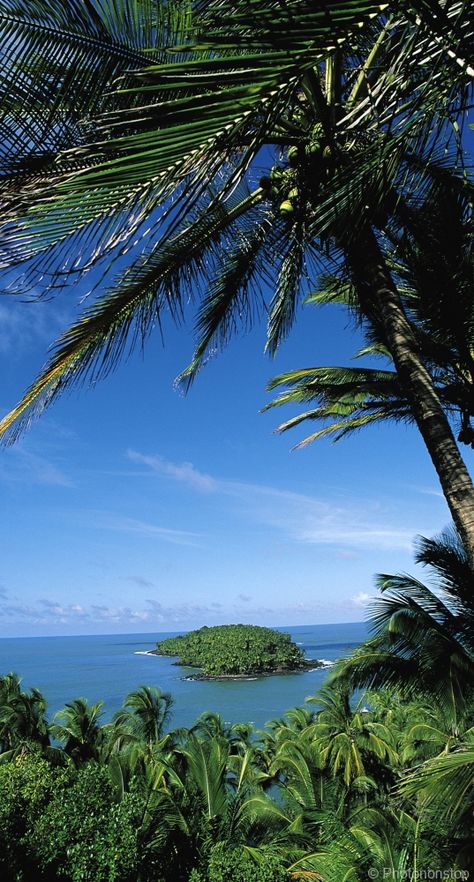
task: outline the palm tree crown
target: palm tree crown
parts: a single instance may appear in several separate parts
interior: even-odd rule
[[[369,686],[373,688],[393,686],[409,694],[423,692],[445,709],[453,723],[458,727],[471,706],[474,693],[474,606],[472,590],[472,574],[465,550],[455,530],[450,528],[434,539],[420,538],[417,543],[415,561],[427,567],[434,573],[433,587],[429,587],[414,577],[407,575],[378,575],[376,583],[383,596],[373,602],[370,613],[374,636],[339,667],[334,677],[355,687]]]

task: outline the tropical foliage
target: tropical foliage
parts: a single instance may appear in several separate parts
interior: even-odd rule
[[[201,668],[204,675],[209,676],[241,675],[258,674],[286,670],[297,670],[305,667],[304,653],[291,640],[290,635],[260,626],[239,624],[205,627],[181,636],[169,638],[157,644],[159,654],[178,656],[180,664]]]
[[[420,699],[405,700],[391,691],[379,692],[373,708],[351,710],[328,691],[314,702],[323,706],[304,727],[295,726],[293,711],[271,731],[253,732],[250,743],[229,732],[211,733],[205,725],[169,732],[166,744],[155,741],[151,753],[144,742],[140,757],[125,744],[75,765],[65,754],[62,762],[51,761],[35,743],[0,765],[0,866],[5,882],[80,882],[145,880],[151,882],[288,882],[314,877],[323,882],[337,882],[342,878],[363,881],[369,871],[388,867],[467,871],[472,841],[473,790],[472,785],[473,747],[466,733],[447,749],[417,740],[408,760],[402,748],[412,737],[413,722],[436,721],[436,708],[428,709]],[[104,725],[104,738],[113,740],[115,723]]]
[[[165,309],[177,316],[188,293],[201,289],[205,297],[197,320],[200,334],[193,370],[197,370],[208,350],[229,336],[241,312],[245,323],[261,305],[260,280],[274,280],[274,295],[269,307],[269,345],[273,350],[291,325],[301,284],[316,273],[323,248],[345,247],[343,232],[348,214],[354,234],[368,222],[382,228],[396,205],[395,192],[404,180],[403,199],[409,199],[422,172],[439,155],[425,134],[449,119],[447,141],[456,141],[454,122],[467,104],[470,67],[466,62],[474,31],[468,3],[409,2],[402,12],[400,5],[329,1],[320,11],[304,0],[241,2],[96,2],[54,5],[38,0],[1,0],[0,26],[4,42],[20,48],[7,54],[3,76],[6,92],[3,120],[4,265],[24,269],[6,277],[16,290],[27,290],[41,278],[56,284],[74,282],[106,253],[129,255],[130,264],[63,338],[49,368],[21,406],[16,417],[91,371],[110,370],[124,351],[127,338],[148,334]],[[265,144],[270,149],[267,173],[251,191],[253,162]]]

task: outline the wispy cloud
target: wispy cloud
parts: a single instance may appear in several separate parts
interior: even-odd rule
[[[200,471],[191,463],[175,464],[158,455],[149,455],[128,450],[127,457],[140,464],[157,477],[165,476],[186,484],[193,491],[212,493],[220,500],[226,499],[234,501],[231,506],[250,522],[278,530],[289,540],[307,545],[336,546],[340,555],[350,558],[354,556],[354,549],[411,550],[414,534],[422,532],[428,535],[438,529],[439,525],[412,526],[408,523],[405,510],[403,524],[397,523],[396,516],[391,508],[386,509],[379,499],[349,497],[343,502],[329,498],[323,499],[270,486],[216,478]]]
[[[4,450],[0,462],[0,480],[6,483],[13,484],[45,485],[61,487],[73,487],[74,483],[66,473],[55,464],[45,457],[32,452],[21,446]]]
[[[71,319],[74,312],[63,304],[44,300],[38,301],[26,302],[15,296],[1,298],[0,307],[0,353],[17,359],[26,349],[30,350],[32,345],[41,344],[45,346],[53,341]]]
[[[344,504],[266,486],[233,482],[222,482],[223,492],[239,500],[249,516],[265,525],[279,528],[295,541],[310,545],[347,546],[354,548],[411,549],[415,529],[390,523],[390,515],[383,511],[379,502],[374,500],[350,499]]]
[[[187,626],[223,618],[228,620],[229,612],[218,602],[204,603],[183,601],[175,604],[166,604],[154,599],[145,600],[142,609],[128,604],[118,605],[92,603],[87,605],[78,602],[66,603],[53,599],[41,598],[33,602],[27,603],[16,602],[10,603],[0,602],[0,617],[12,621],[43,625],[54,625],[58,624],[75,626],[96,624],[102,622],[125,626],[147,623],[154,628],[162,625]]]
[[[157,475],[170,477],[197,490],[204,492],[212,492],[218,489],[218,483],[210,476],[197,470],[192,463],[187,462],[179,463],[174,463],[159,455],[145,455],[133,450],[127,450],[127,457],[132,461],[146,466]]]
[[[174,544],[198,547],[200,543],[201,535],[196,532],[174,529],[132,518],[106,512],[95,511],[87,513],[88,525],[98,529],[104,529],[119,532],[138,535],[146,538],[165,541]]]
[[[91,607],[91,613],[96,620],[107,622],[114,622],[126,624],[137,622],[148,622],[152,617],[149,610],[134,610],[127,606],[121,607],[116,607],[105,605],[92,604]]]
[[[415,487],[411,488],[415,490],[422,495],[432,496],[444,500],[444,495],[441,490],[433,488],[423,487]]]
[[[142,576],[138,575],[128,575],[121,578],[125,581],[133,583],[139,587],[146,588],[154,588],[154,582]]]
[[[68,603],[57,599],[43,598],[24,603],[0,601],[0,617],[4,622],[55,628],[57,626],[70,626],[73,631],[96,629],[102,622],[106,628],[112,626],[126,629],[146,626],[146,630],[185,630],[205,625],[234,622],[299,624],[323,620],[342,621],[356,611],[362,611],[373,598],[368,593],[360,592],[351,598],[336,600],[330,597],[317,601],[311,599],[307,600],[269,604],[248,601],[237,598],[241,602],[228,604],[207,600],[179,601],[172,603],[150,598],[143,601],[143,605],[137,605],[127,602],[120,604],[72,602]]]
[[[125,626],[132,625],[136,623],[158,621],[150,609],[135,609],[129,606],[115,606],[92,604],[88,606],[78,603],[65,604],[59,601],[43,598],[31,604],[16,603],[10,604],[0,604],[0,616],[9,620],[38,625],[68,625],[75,626],[95,624],[99,622],[119,624]]]

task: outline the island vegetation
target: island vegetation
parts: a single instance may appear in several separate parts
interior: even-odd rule
[[[180,665],[201,668],[200,677],[210,678],[246,676],[292,672],[318,666],[319,662],[306,659],[303,652],[291,639],[289,634],[256,625],[231,624],[210,627],[206,626],[183,635],[172,637],[158,643],[156,653],[178,657]]]

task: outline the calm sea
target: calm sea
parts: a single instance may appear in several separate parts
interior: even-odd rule
[[[105,701],[105,719],[109,718],[120,706],[125,695],[141,685],[153,685],[172,693],[175,700],[171,726],[190,726],[203,710],[219,712],[228,722],[253,721],[258,727],[294,706],[303,704],[306,697],[315,693],[323,683],[330,668],[242,681],[187,681],[182,678],[190,670],[173,665],[173,659],[139,654],[154,647],[156,641],[171,635],[164,632],[157,633],[93,636],[6,638],[0,639],[0,675],[15,670],[22,678],[24,687],[37,686],[46,696],[51,715],[74,697],[83,697],[92,703],[101,699]],[[302,647],[308,657],[333,661],[349,653],[367,637],[366,623],[312,625],[277,629],[290,633],[294,641]]]

